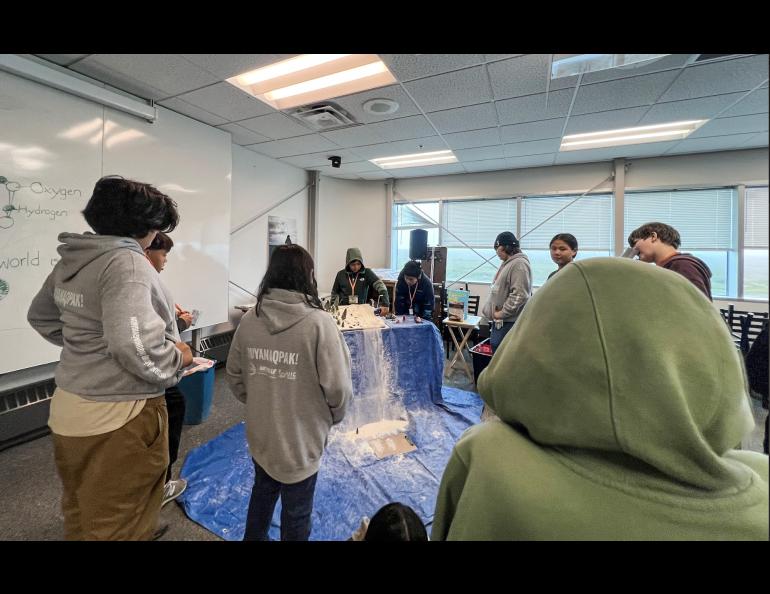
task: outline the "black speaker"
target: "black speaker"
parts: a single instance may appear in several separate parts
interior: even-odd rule
[[[410,232],[410,243],[409,256],[411,260],[425,260],[427,255],[427,245],[428,231],[421,229],[415,229]]]

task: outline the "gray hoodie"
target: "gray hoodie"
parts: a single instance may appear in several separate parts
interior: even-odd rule
[[[509,257],[506,261],[502,262],[495,279],[490,289],[490,294],[483,308],[482,313],[485,318],[492,320],[495,311],[502,311],[502,321],[508,323],[515,322],[532,293],[531,268],[530,263],[526,255],[520,252]]]
[[[174,346],[179,337],[175,321],[174,303],[137,241],[131,238],[101,235],[61,233],[58,238],[62,245],[57,248],[61,258],[32,302],[27,317],[30,325],[48,341],[63,348],[55,376],[56,385],[91,400],[124,401],[150,398],[162,394],[166,388],[177,384],[183,354]]]
[[[326,312],[309,306],[299,292],[272,288],[263,298],[259,317],[251,309],[243,316],[234,336],[227,361],[227,378],[234,395],[246,405],[246,421],[247,439],[252,457],[273,479],[286,484],[302,481],[317,472],[331,426],[341,421],[352,395],[351,362],[348,348],[332,317]]]

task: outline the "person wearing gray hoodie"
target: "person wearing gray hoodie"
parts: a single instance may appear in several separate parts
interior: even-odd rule
[[[482,310],[482,315],[490,321],[490,342],[493,352],[496,351],[503,339],[513,326],[532,293],[532,278],[530,262],[525,254],[521,252],[519,242],[512,232],[503,232],[497,236],[494,247],[498,256],[502,262],[494,278],[489,297]]]
[[[300,245],[280,245],[273,253],[259,289],[256,306],[244,315],[234,335],[227,361],[227,378],[234,396],[246,405],[246,431],[249,450],[254,462],[255,478],[247,514],[244,540],[267,540],[274,509],[279,495],[282,501],[281,540],[309,540],[314,491],[321,458],[331,427],[342,420],[352,395],[351,361],[347,345],[331,316],[323,310],[318,296],[312,257]]]
[[[63,348],[55,374],[57,388],[52,399],[49,419],[58,473],[63,485],[62,504],[66,540],[151,540],[157,527],[168,458],[166,409],[163,390],[178,383],[182,367],[192,362],[190,347],[180,341],[174,317],[174,304],[143,252],[159,230],[174,230],[179,218],[174,201],[150,185],[112,176],[98,180],[83,215],[96,234],[60,233],[59,260],[30,305],[27,318],[31,326],[48,341]]]

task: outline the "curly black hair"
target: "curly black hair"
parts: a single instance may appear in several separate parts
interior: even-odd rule
[[[651,222],[643,225],[632,231],[628,237],[628,242],[630,247],[634,247],[635,243],[639,240],[649,238],[654,232],[663,243],[665,243],[677,249],[681,246],[681,237],[678,231],[669,225],[659,222]]]
[[[267,270],[260,285],[254,314],[259,315],[264,295],[269,293],[272,288],[295,291],[303,294],[306,303],[314,308],[323,309],[317,291],[317,285],[314,273],[314,262],[311,255],[303,248],[296,244],[286,244],[276,247],[270,258]]]
[[[174,243],[170,236],[166,234],[161,231],[159,231],[156,235],[151,244],[148,246],[147,250],[162,250],[168,252],[170,251],[174,244]]]
[[[179,224],[179,216],[176,203],[168,196],[149,184],[126,179],[120,176],[106,176],[97,181],[90,199],[82,213],[86,221],[97,234],[136,238],[144,237],[152,231],[171,231]]]

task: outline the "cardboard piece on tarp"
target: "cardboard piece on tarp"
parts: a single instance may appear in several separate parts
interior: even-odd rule
[[[380,459],[399,454],[407,453],[416,450],[416,447],[406,434],[397,434],[369,440],[369,444],[372,448],[377,458]]]

